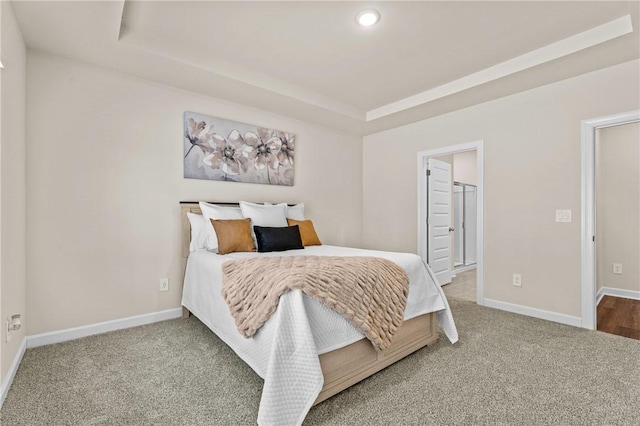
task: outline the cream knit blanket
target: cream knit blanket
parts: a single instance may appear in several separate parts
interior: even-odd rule
[[[396,264],[386,259],[371,257],[298,256],[294,257],[261,257],[229,261],[223,264],[223,284],[222,293],[240,333],[246,337],[252,337],[277,308],[280,296],[288,290],[298,289],[338,312],[367,337],[376,349],[382,350],[390,346],[393,336],[402,323],[408,291],[409,279],[405,271]]]

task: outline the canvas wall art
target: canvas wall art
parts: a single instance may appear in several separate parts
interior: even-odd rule
[[[184,112],[184,178],[290,186],[294,185],[294,161],[295,135],[287,132],[265,128],[190,112]]]

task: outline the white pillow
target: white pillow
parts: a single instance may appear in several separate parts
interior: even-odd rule
[[[244,219],[241,209],[238,207],[225,207],[200,201],[199,205],[205,220],[205,227],[208,233],[207,244],[207,249],[217,252],[218,245],[218,241],[212,224],[211,219],[217,220]]]
[[[292,206],[288,206],[287,204],[286,211],[286,217],[292,219],[301,221],[305,220],[304,211],[304,203],[299,203],[299,204]],[[266,202],[263,204],[268,205],[273,205],[270,203]]]
[[[299,203],[299,204],[292,206],[287,206],[286,213],[286,217],[289,218],[296,220],[301,221],[305,220],[304,211],[304,203]]]
[[[240,201],[240,208],[245,219],[246,218],[250,218],[252,222],[252,226],[279,227],[288,227],[286,212],[287,207],[285,203],[274,205],[264,205]]]
[[[209,236],[208,231],[206,228],[206,224],[205,220],[204,215],[187,212],[187,216],[191,227],[191,231],[190,252],[193,252],[199,249],[207,248],[208,240]]]

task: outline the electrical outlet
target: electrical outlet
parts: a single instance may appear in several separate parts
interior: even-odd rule
[[[168,291],[169,289],[169,279],[167,278],[161,278],[159,284],[159,291]]]
[[[521,274],[513,274],[512,281],[512,285],[518,287],[522,287],[522,278]]]
[[[622,266],[622,264],[618,263],[613,263],[613,273],[616,274],[622,275],[623,271]]]
[[[561,223],[568,223],[572,222],[572,210],[568,209],[563,210],[557,209],[555,213],[556,213],[555,217],[555,221]]]

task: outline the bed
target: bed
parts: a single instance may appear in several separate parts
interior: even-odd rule
[[[202,214],[197,202],[181,202],[182,216],[182,252],[185,270],[182,304],[184,318],[192,313],[228,345],[259,375],[265,380],[258,416],[258,425],[278,425],[301,424],[311,406],[319,403],[423,347],[436,342],[438,338],[437,320],[451,342],[457,341],[457,332],[444,294],[436,283],[430,270],[418,256],[404,253],[378,252],[325,245],[274,253],[234,253],[220,255],[204,250],[190,251],[190,224],[186,213]],[[405,321],[395,336],[390,347],[381,351],[375,350],[369,340],[337,313],[297,290],[289,291],[282,296],[276,312],[253,337],[248,339],[240,335],[221,295],[222,265],[225,261],[256,256],[302,256],[377,256],[393,261],[406,270],[410,280],[409,296],[405,313]],[[228,205],[238,205],[229,203],[216,203]]]

